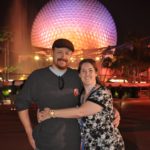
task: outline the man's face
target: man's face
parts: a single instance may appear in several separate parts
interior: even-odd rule
[[[62,70],[63,70],[67,68],[69,64],[70,58],[72,55],[72,51],[67,48],[55,48],[53,51],[53,65],[54,65],[58,68]]]

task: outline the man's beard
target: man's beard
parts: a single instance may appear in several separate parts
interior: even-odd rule
[[[62,61],[63,61],[67,64],[64,66],[59,65],[59,63],[56,64],[57,68],[60,68],[58,69],[63,70],[67,68],[68,66],[68,60],[64,59],[58,59],[57,62]]]

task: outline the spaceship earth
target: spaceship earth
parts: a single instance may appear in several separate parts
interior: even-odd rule
[[[117,35],[116,26],[114,21],[111,15],[108,10],[107,10],[103,4],[96,0],[51,0],[40,10],[35,19],[32,26],[31,39],[32,45],[36,47],[45,48],[51,49],[52,44],[56,39],[61,38],[65,38],[71,40],[75,46],[75,49],[79,50],[82,49],[92,49],[97,48],[106,47],[110,45],[116,45],[117,41]]]

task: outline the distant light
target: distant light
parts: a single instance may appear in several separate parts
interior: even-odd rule
[[[13,91],[10,89],[8,89],[8,92],[11,93]]]
[[[113,82],[124,83],[128,83],[128,81],[123,79],[111,79],[108,81]]]
[[[26,75],[24,75],[24,74],[20,76],[19,80],[25,80],[27,78]]]
[[[75,57],[71,57],[70,60],[72,63],[75,62],[76,58]]]
[[[139,83],[148,83],[146,81],[142,81]]]
[[[34,58],[34,60],[38,61],[39,59],[40,61],[40,57],[37,55],[35,55]]]
[[[95,60],[98,61],[100,60],[100,57],[96,57]]]
[[[115,90],[114,96],[117,98],[119,95],[120,94],[116,91]]]
[[[11,82],[15,79],[8,79],[9,82]]]
[[[3,104],[6,105],[10,105],[11,104],[11,100],[9,99],[5,99],[4,101],[3,99]]]
[[[53,59],[52,55],[51,57],[50,55],[49,60],[52,61]]]
[[[11,106],[11,111],[15,111],[17,109],[12,107]]]
[[[2,92],[3,96],[7,97],[8,96],[10,95],[11,91],[11,89],[3,89]]]

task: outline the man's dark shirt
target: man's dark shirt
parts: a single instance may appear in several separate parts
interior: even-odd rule
[[[28,109],[30,105],[32,102],[36,103],[39,109],[41,110],[46,107],[50,107],[52,109],[66,108],[75,107],[79,104],[79,94],[81,90],[82,86],[81,81],[78,75],[77,71],[70,68],[69,67],[63,76],[62,76],[64,84],[64,88],[60,89],[59,77],[54,74],[47,66],[46,68],[40,69],[35,71],[30,75],[22,89],[17,96],[16,101],[16,106],[18,110],[18,111]],[[52,118],[44,121],[43,122],[38,124],[34,129],[33,134],[34,140],[35,138],[36,146],[41,150],[79,150],[80,148],[80,130],[77,119]]]

